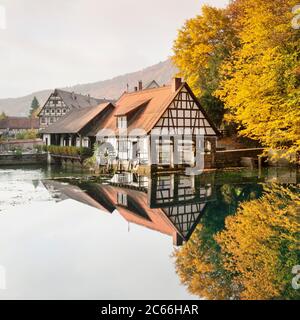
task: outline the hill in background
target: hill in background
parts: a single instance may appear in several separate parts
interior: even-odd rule
[[[75,93],[89,94],[94,97],[98,98],[117,99],[126,89],[128,83],[129,86],[129,90],[133,91],[134,86],[137,86],[138,81],[142,80],[144,85],[145,85],[153,80],[155,80],[161,85],[169,83],[171,79],[177,72],[176,67],[172,64],[171,60],[170,59],[139,71],[115,77],[111,79],[87,84],[81,84],[69,87],[61,88],[62,89],[77,92]],[[52,89],[35,92],[29,95],[17,98],[0,99],[0,114],[3,110],[7,115],[14,116],[27,116],[29,112],[30,107],[33,97],[36,96],[42,106],[50,94],[55,88],[50,88]]]

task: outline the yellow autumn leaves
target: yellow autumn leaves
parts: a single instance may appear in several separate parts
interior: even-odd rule
[[[268,149],[282,149],[288,154],[300,152],[300,30],[293,29],[291,22],[293,18],[292,8],[297,4],[298,0],[234,0],[226,9],[217,9],[209,7],[204,7],[201,15],[186,22],[174,44],[174,62],[179,67],[181,75],[188,81],[200,98],[208,92],[212,96],[222,102],[225,114],[225,120],[237,124],[241,135],[257,140]],[[207,106],[213,109],[214,104]]]
[[[236,215],[228,217],[226,221],[225,229],[215,237],[221,248],[224,266],[226,270],[234,274],[233,280],[233,284],[241,288],[240,299],[266,299],[281,298],[285,291],[290,291],[289,298],[296,296],[297,292],[292,288],[290,283],[292,267],[298,264],[300,245],[299,233],[300,227],[300,198],[299,189],[273,185],[271,189],[265,187],[265,194],[262,198],[243,203],[239,208]]]
[[[207,239],[202,231],[204,227],[200,225],[198,230],[187,244],[176,252],[176,268],[182,282],[187,285],[191,292],[205,298],[212,299],[294,299],[299,298],[300,293],[292,288],[291,283],[292,276],[291,271],[294,266],[299,264],[300,252],[300,240],[299,236],[300,224],[300,201],[299,186],[289,188],[277,185],[270,187],[264,186],[264,194],[261,198],[242,203],[239,207],[235,215],[226,217],[225,228],[213,237],[219,247],[207,246]]]

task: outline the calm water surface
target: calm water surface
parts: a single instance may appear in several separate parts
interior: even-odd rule
[[[59,168],[0,168],[0,299],[200,299],[299,299],[299,291],[292,286],[293,276],[292,267],[299,264],[299,218],[300,198],[299,191],[300,173],[295,170],[270,168],[263,171],[238,170],[190,176],[176,174],[162,175],[149,178],[132,174],[117,174],[100,178],[90,177],[82,172],[65,171]]]

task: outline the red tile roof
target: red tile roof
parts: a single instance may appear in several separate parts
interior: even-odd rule
[[[146,99],[138,101],[137,101],[130,106],[130,107],[123,105],[124,106],[120,105],[119,107],[116,111],[114,115],[117,116],[122,116],[130,114],[135,111],[138,111],[139,108],[141,108],[145,106],[149,103],[151,99]]]
[[[147,89],[130,93],[124,93],[116,103],[116,107],[110,115],[103,122],[99,123],[98,132],[103,129],[108,129],[113,130],[117,136],[119,132],[117,125],[116,116],[131,115],[127,117],[127,128],[128,132],[134,129],[140,129],[148,133],[153,129],[161,117],[181,90],[185,87],[186,89],[194,99],[202,113],[204,114],[217,135],[220,134],[218,130],[209,118],[190,88],[186,83],[183,83],[176,92],[172,92],[172,86],[167,86],[151,89]]]

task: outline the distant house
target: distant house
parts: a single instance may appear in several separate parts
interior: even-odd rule
[[[105,102],[95,106],[94,107],[74,108],[53,124],[42,130],[43,141],[45,145],[75,146],[80,147],[89,147],[91,148],[96,141],[96,136],[90,133],[97,128],[99,124],[105,121],[114,108],[114,105],[109,102]]]
[[[14,136],[19,133],[23,132],[23,131],[32,129],[37,130],[40,128],[39,123],[39,119],[35,118],[21,117],[6,117],[5,119],[1,120],[0,121],[0,133],[11,136]]]
[[[100,99],[94,98],[88,95],[84,95],[66,91],[58,89],[55,89],[53,93],[52,92],[44,105],[38,114],[40,121],[40,125],[42,129],[54,123],[59,119],[70,112],[70,111],[85,108],[94,107],[102,103],[109,102],[108,100],[104,99]]]
[[[151,89],[158,88],[161,86],[154,80],[151,81],[151,82],[146,85],[144,89]]]
[[[42,131],[45,144],[77,146],[85,146],[90,147],[97,141],[101,152],[106,155],[108,151],[124,166],[131,162],[161,168],[195,167],[197,158],[200,153],[203,157],[205,169],[215,167],[216,138],[220,134],[203,109],[187,83],[182,82],[180,78],[175,78],[170,86],[166,86],[143,89],[142,82],[132,93],[125,92],[114,105],[108,102],[92,107],[74,108],[54,124]]]

